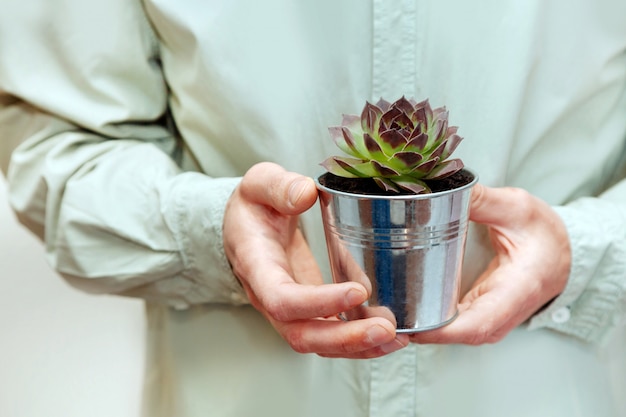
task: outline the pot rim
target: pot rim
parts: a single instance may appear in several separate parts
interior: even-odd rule
[[[383,195],[369,194],[359,194],[336,190],[325,186],[319,182],[319,178],[328,172],[325,172],[320,174],[314,178],[315,183],[318,190],[332,194],[355,199],[386,200],[425,200],[460,192],[473,187],[478,181],[478,175],[471,169],[464,167],[463,170],[464,170],[473,176],[472,181],[462,186],[448,190],[441,191],[424,194]]]

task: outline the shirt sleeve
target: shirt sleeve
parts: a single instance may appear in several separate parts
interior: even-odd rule
[[[128,295],[165,303],[179,308],[198,303],[246,303],[245,293],[232,273],[222,247],[222,222],[225,203],[238,182],[239,178],[213,178],[181,168],[181,143],[163,121],[167,112],[168,91],[159,63],[157,42],[139,2],[112,0],[107,2],[66,1],[65,8],[55,3],[39,3],[37,8],[25,2],[12,2],[11,7],[0,16],[0,162],[8,177],[10,202],[20,221],[44,241],[49,262],[70,284],[89,292]]]
[[[569,279],[564,292],[542,311],[531,319],[528,329],[548,328],[574,336],[589,342],[600,343],[610,337],[612,329],[626,323],[626,180],[613,187],[598,198],[581,198],[567,205],[555,208],[567,227],[572,253],[572,262]]]

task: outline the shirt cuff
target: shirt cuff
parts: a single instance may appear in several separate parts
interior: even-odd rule
[[[624,312],[623,302],[626,284],[623,277],[623,270],[626,257],[623,238],[623,216],[613,204],[596,199],[583,199],[568,206],[553,207],[564,222],[568,231],[572,255],[572,262],[569,279],[564,291],[539,313],[532,317],[528,326],[529,330],[548,328],[577,337],[588,342],[600,342],[608,334],[610,329],[623,322]],[[589,221],[595,218],[603,221]]]
[[[246,293],[233,273],[224,251],[222,230],[225,207],[230,196],[240,181],[240,178],[212,178],[192,171],[178,176],[171,190],[175,198],[170,198],[171,204],[164,207],[164,215],[180,247],[183,259],[184,268],[177,293],[181,295],[172,307],[183,309],[193,304],[210,303],[218,303],[240,305],[249,303]]]

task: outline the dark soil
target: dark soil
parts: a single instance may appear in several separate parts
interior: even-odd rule
[[[340,177],[330,173],[326,173],[319,178],[320,184],[332,189],[344,192],[357,194],[390,196],[405,195],[413,194],[405,190],[398,193],[383,191],[371,178],[348,178]],[[449,190],[461,187],[471,182],[475,177],[468,171],[463,169],[451,176],[438,180],[431,180],[425,181],[433,192],[437,192]]]

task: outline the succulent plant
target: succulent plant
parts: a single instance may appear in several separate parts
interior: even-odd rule
[[[343,115],[342,125],[328,128],[332,137],[338,147],[349,156],[332,156],[320,164],[329,172],[340,177],[355,178],[371,178],[385,191],[398,192],[405,190],[416,194],[431,192],[425,180],[442,179],[455,173],[463,168],[463,162],[459,159],[448,159],[462,140],[457,133],[457,127],[448,125],[448,112],[445,107],[432,109],[427,99],[418,103],[403,96],[392,104],[381,98],[376,104],[366,103],[360,116],[354,115]]]

